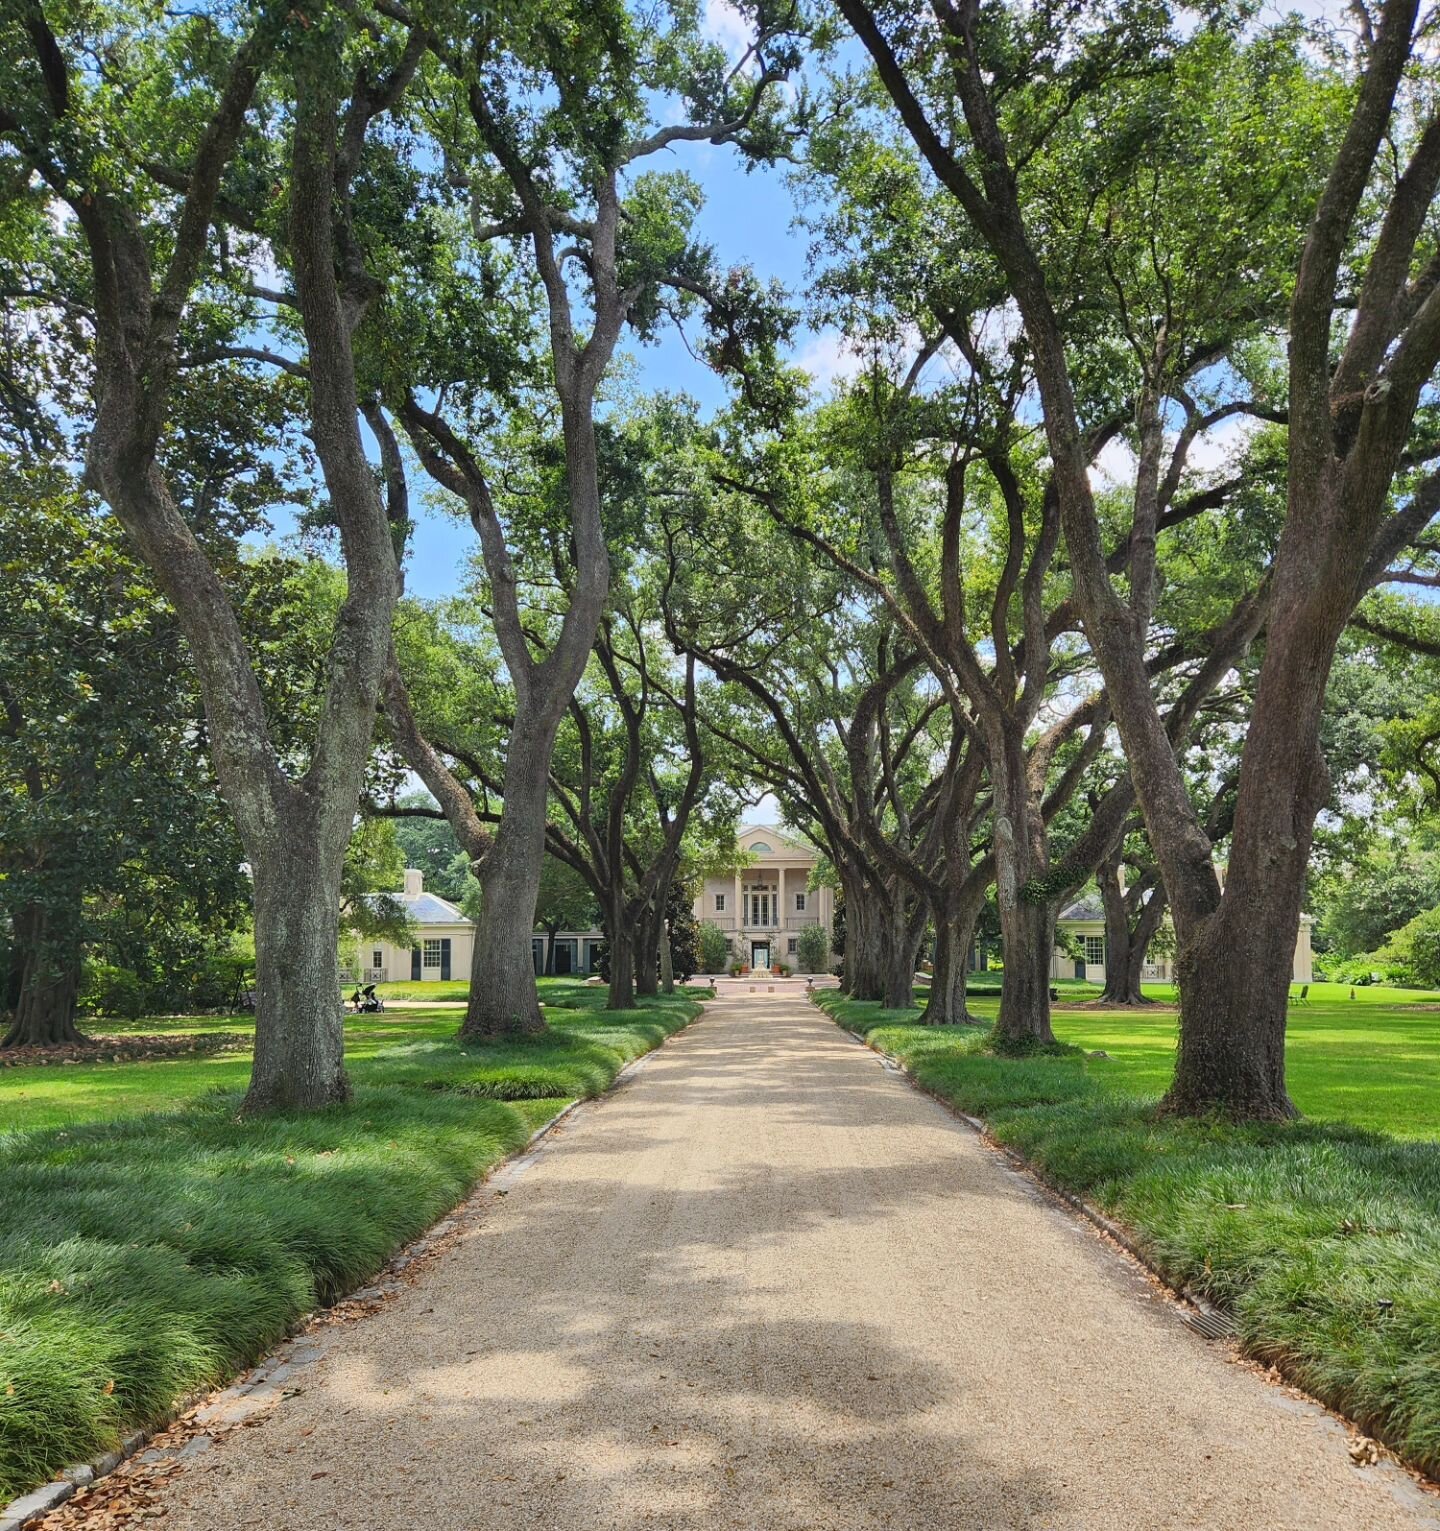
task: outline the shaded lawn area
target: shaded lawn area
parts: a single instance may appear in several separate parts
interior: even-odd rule
[[[3,1070],[0,1079],[0,1267],[0,1503],[67,1465],[113,1447],[125,1433],[159,1417],[182,1393],[226,1379],[280,1340],[304,1314],[365,1282],[400,1247],[460,1200],[481,1175],[575,1097],[602,1092],[626,1062],[653,1047],[700,1012],[693,996],[648,1001],[641,1012],[606,1013],[581,986],[553,985],[545,994],[550,1034],[526,1042],[460,1047],[454,1013],[410,1012],[394,1023],[358,1016],[346,1030],[354,1103],[308,1116],[236,1117],[249,1066],[246,1057]],[[233,1018],[214,1018],[218,1029],[235,1029]]]
[[[656,1022],[648,1018],[636,1034],[634,1017],[604,1013],[605,991],[564,979],[539,980],[552,1034],[535,1042],[488,1044],[477,1050],[457,1048],[455,1040],[460,1018],[455,1011],[410,1010],[346,1017],[346,1061],[354,1084],[445,1076],[474,1093],[505,1099],[582,1097],[606,1088],[614,1072],[612,1053],[620,1047],[626,1061],[655,1042],[647,1039]],[[212,1091],[243,1093],[249,1078],[251,1054],[241,1052],[215,1057],[186,1057],[131,1063],[64,1064],[0,1069],[0,1131],[57,1126],[182,1107]],[[253,1016],[148,1017],[131,1023],[98,1018],[81,1024],[90,1035],[160,1034],[202,1031],[253,1032]]]
[[[1409,1137],[1440,1138],[1440,993],[1373,987],[1356,989],[1352,1001],[1348,985],[1311,984],[1309,1004],[1290,1006],[1288,1027],[1287,1076],[1291,1097],[1305,1117],[1344,1122]],[[1066,1011],[1067,993],[1052,1014],[1055,1034],[1063,1042],[1110,1054],[1109,1063],[1097,1059],[1091,1071],[1097,1081],[1122,1093],[1161,1096],[1170,1082],[1174,1060],[1177,1015],[1170,1009],[1122,1011]],[[1173,986],[1145,985],[1145,994],[1167,1004],[1175,1002]],[[972,1008],[990,1018],[996,1006],[979,999]]]
[[[903,1062],[926,1089],[986,1122],[996,1139],[1021,1153],[1049,1182],[1085,1199],[1125,1224],[1167,1279],[1233,1311],[1245,1349],[1390,1444],[1430,1475],[1440,1474],[1440,1142],[1440,1099],[1422,1109],[1414,1080],[1388,1090],[1373,1049],[1395,1029],[1397,1057],[1417,1053],[1419,1072],[1436,1067],[1438,1014],[1377,1002],[1361,1014],[1332,1015],[1329,1003],[1293,1020],[1290,1073],[1297,1100],[1341,1101],[1370,1122],[1394,1121],[1433,1140],[1408,1139],[1335,1120],[1252,1126],[1162,1118],[1154,1107],[1169,1070],[1155,1061],[1171,1045],[1157,1016],[1056,1013],[1057,1031],[1115,1051],[1113,1060],[1091,1060],[1075,1049],[1018,1061],[988,1052],[988,1028],[929,1028],[913,1024],[915,1011],[889,1011],[826,991],[816,999],[841,1024]]]

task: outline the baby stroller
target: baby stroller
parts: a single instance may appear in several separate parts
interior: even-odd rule
[[[361,988],[357,988],[350,1001],[353,1012],[359,1014],[383,1013],[385,1008],[383,1001],[376,993],[376,986],[372,983]]]

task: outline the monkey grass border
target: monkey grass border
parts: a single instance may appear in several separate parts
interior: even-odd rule
[[[273,1386],[303,1361],[290,1353],[295,1339],[323,1309],[300,1316],[286,1338],[256,1364],[235,1375],[249,1381],[232,1381],[223,1387],[200,1389],[180,1397],[160,1418],[124,1437],[119,1446],[88,1461],[64,1468],[59,1476],[0,1506],[0,1531],[20,1531],[68,1502],[77,1492],[105,1478],[142,1451],[155,1436],[211,1400],[238,1399]],[[438,1250],[440,1241],[457,1228],[457,1215],[479,1196],[499,1173],[520,1167],[546,1137],[582,1107],[601,1102],[625,1085],[673,1038],[683,1034],[704,1017],[704,1005],[715,998],[713,989],[698,994],[687,990],[686,994],[698,1007],[694,1015],[652,1047],[623,1066],[600,1095],[574,1099],[532,1133],[522,1147],[492,1163],[459,1200],[421,1234],[401,1247],[367,1283],[337,1300],[331,1307],[369,1295],[382,1296],[392,1281],[421,1256]]]
[[[984,1119],[969,1114],[938,1091],[924,1084],[901,1059],[848,1027],[824,1005],[822,996],[835,990],[811,990],[811,1001],[847,1039],[875,1054],[887,1069],[902,1076],[911,1088],[933,1100],[970,1129],[988,1147],[1041,1190],[1092,1224],[1105,1238],[1136,1263],[1175,1300],[1209,1321],[1218,1320],[1243,1357],[1245,1348],[1230,1330],[1234,1322],[1228,1312],[1171,1278],[1151,1257],[1136,1233],[1052,1179],[1021,1152],[996,1138]],[[1383,1447],[1385,1456],[1373,1451],[1368,1458],[1352,1456],[1357,1466],[1388,1467],[1392,1475],[1388,1486],[1414,1508],[1423,1509],[1440,1528],[1440,1507],[1436,1501],[1440,1483],[1411,1461],[1381,1434],[1367,1434],[1340,1410],[1295,1379],[1283,1360],[1270,1364],[1273,1373],[1323,1415],[1344,1427],[1359,1442]],[[0,1521],[0,1531],[10,1530]]]

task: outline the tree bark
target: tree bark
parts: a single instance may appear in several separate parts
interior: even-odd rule
[[[547,790],[547,763],[554,729],[538,748],[532,740],[518,738],[518,719],[506,763],[503,818],[476,868],[482,891],[466,1014],[459,1033],[464,1040],[539,1033],[546,1029],[534,972],[532,944],[543,863]],[[622,944],[611,936],[612,965]]]
[[[1225,888],[1217,909],[1201,921],[1177,922],[1180,949],[1176,967],[1181,1009],[1176,1074],[1165,1100],[1166,1108],[1185,1115],[1215,1110],[1243,1118],[1287,1118],[1298,1114],[1285,1087],[1284,1039],[1295,946],[1315,820],[1329,793],[1329,775],[1319,744],[1319,727],[1334,649],[1355,600],[1336,593],[1337,580],[1321,558],[1306,564],[1295,555],[1277,573],[1276,598],[1244,753]],[[1282,539],[1282,559],[1292,542],[1290,522]]]
[[[897,887],[886,915],[882,955],[883,988],[882,1001],[886,1009],[904,1009],[911,1007],[914,997],[914,974],[920,944],[923,938],[924,921],[914,922],[908,920],[902,891]]]
[[[657,917],[651,909],[647,909],[633,920],[635,978],[634,991],[637,996],[655,996],[659,991],[659,980],[663,946],[663,919]]]
[[[1055,904],[1017,899],[1001,905],[1000,917],[1004,957],[1001,1000],[996,1030],[997,1046],[1003,1051],[1021,1052],[1055,1043],[1050,1016],[1050,968],[1054,943]]]
[[[350,1091],[343,1064],[343,1016],[337,963],[340,875],[346,840],[336,837],[322,861],[314,835],[296,834],[253,866],[256,952],[256,1037],[252,1075],[243,1110],[310,1110],[349,1099]]]
[[[636,1008],[636,989],[635,976],[637,932],[627,919],[627,910],[623,899],[617,899],[608,913],[606,922],[610,935],[610,979],[606,1008],[613,1010],[627,1010]]]
[[[1116,854],[1102,862],[1096,873],[1105,915],[1106,978],[1101,998],[1104,1003],[1117,1006],[1138,1006],[1152,1003],[1142,993],[1142,972],[1149,946],[1162,921],[1166,903],[1163,885],[1151,876],[1143,876],[1129,893],[1122,888],[1120,878],[1121,858]],[[1147,890],[1150,897],[1140,902]]]
[[[1049,873],[1047,840],[1041,805],[1031,785],[1022,720],[1006,716],[992,718],[987,733],[987,760],[994,797],[994,843],[997,900],[1004,954],[1001,1000],[996,1032],[997,1042],[1003,1049],[1018,1051],[1055,1042],[1051,1027],[1049,990],[1056,908],[1052,897],[1037,896],[1036,885]]]
[[[854,999],[866,1001],[882,1001],[885,996],[883,957],[884,916],[873,893],[862,891],[858,882],[854,889],[847,889],[844,967],[846,992]]]
[[[660,940],[660,965],[661,991],[667,995],[673,994],[675,990],[672,953],[668,928],[662,928]]]
[[[972,913],[968,921],[958,918],[942,918],[937,925],[935,955],[928,1001],[920,1019],[924,1024],[935,1025],[973,1024],[976,1018],[967,1011],[968,956],[973,937],[975,917]]]
[[[21,911],[14,920],[12,959],[19,975],[12,1022],[0,1042],[0,1048],[85,1043],[75,1023],[81,960],[78,943],[51,930],[48,912],[36,905]]]

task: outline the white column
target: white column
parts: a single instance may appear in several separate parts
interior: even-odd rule
[[[734,911],[735,929],[738,937],[743,932],[743,909],[742,874],[737,870],[734,880]]]

